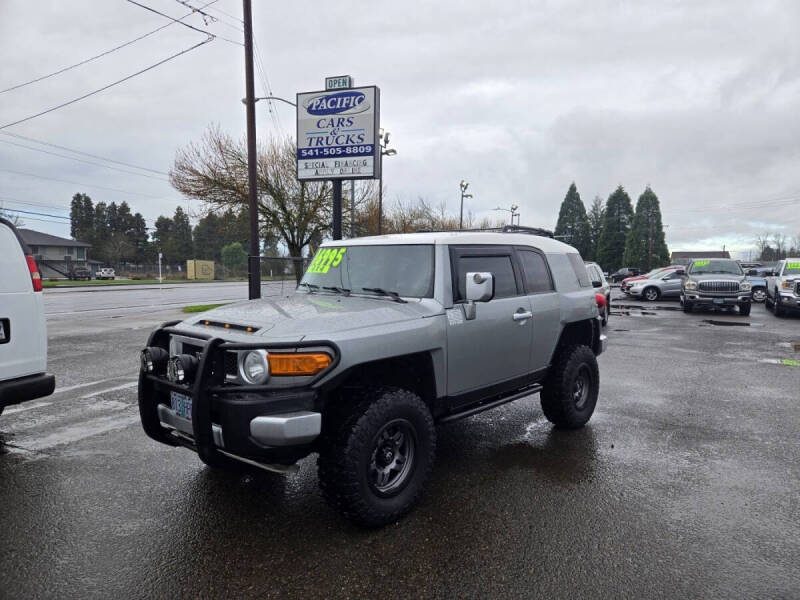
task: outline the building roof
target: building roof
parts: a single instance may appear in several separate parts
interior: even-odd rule
[[[28,229],[18,228],[19,233],[26,245],[31,246],[38,246],[83,247],[88,248],[92,246],[89,243],[78,241]]]
[[[672,259],[701,258],[722,258],[727,259],[731,258],[729,251],[710,251],[705,250],[701,251],[680,251],[672,252]]]
[[[547,237],[522,233],[478,232],[463,232],[450,231],[446,232],[435,232],[396,234],[355,238],[337,241],[326,241],[321,247],[329,247],[367,245],[435,244],[439,245],[460,244],[479,244],[528,245],[534,246],[545,252],[577,252],[574,248],[560,241]]]

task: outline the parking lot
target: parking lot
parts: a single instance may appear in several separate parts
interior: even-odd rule
[[[304,460],[294,476],[235,476],[209,471],[193,453],[156,444],[141,431],[136,403],[137,354],[155,324],[179,317],[183,305],[226,301],[246,295],[246,283],[53,290],[45,292],[50,340],[49,364],[58,384],[55,395],[7,409],[0,419],[0,597],[341,597],[798,598],[800,542],[800,316],[777,318],[756,304],[750,316],[710,312],[683,313],[677,301],[639,302],[613,297],[608,351],[600,356],[601,388],[597,410],[589,425],[578,431],[555,431],[542,415],[537,395],[439,428],[437,463],[422,504],[400,523],[378,530],[361,530],[328,509],[317,492],[314,457]],[[289,290],[270,283],[264,293],[281,294]]]

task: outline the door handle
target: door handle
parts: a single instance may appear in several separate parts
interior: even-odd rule
[[[513,321],[523,321],[532,318],[533,315],[531,311],[517,311],[512,316]]]

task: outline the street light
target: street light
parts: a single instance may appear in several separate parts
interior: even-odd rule
[[[387,147],[389,143],[390,133],[381,128],[379,130],[379,137],[381,149],[381,163],[382,163],[382,156],[395,156],[397,153],[396,149]],[[378,222],[378,235],[382,235],[382,182],[383,170],[382,165],[381,166],[379,178],[379,204],[378,211],[379,209]]]
[[[460,210],[459,229],[463,229],[463,204],[465,198],[471,199],[473,197],[472,194],[466,194],[466,191],[469,186],[469,183],[462,179],[460,183],[461,197]]]
[[[517,217],[517,225],[520,226],[520,213],[516,212],[519,207],[516,205],[511,205],[511,208],[509,209],[498,207],[491,210],[510,212],[511,214],[511,220],[510,225],[514,226],[514,218]]]
[[[295,107],[297,106],[296,103],[290,101],[280,97],[269,95],[271,96],[259,97],[254,98],[254,102],[257,102],[261,100],[275,100],[280,101]],[[246,99],[242,99],[242,103],[246,105]]]

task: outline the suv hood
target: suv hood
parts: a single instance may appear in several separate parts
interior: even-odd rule
[[[444,313],[443,308],[432,299],[412,300],[402,303],[379,297],[347,296],[337,294],[297,292],[287,297],[277,297],[241,302],[217,308],[189,318],[182,322],[181,326],[197,326],[209,333],[209,329],[220,335],[243,333],[246,327],[253,327],[252,335],[267,336],[273,339],[287,341],[299,341],[305,338],[321,338],[337,332],[388,324],[431,316]],[[225,323],[233,327],[225,330]]]

